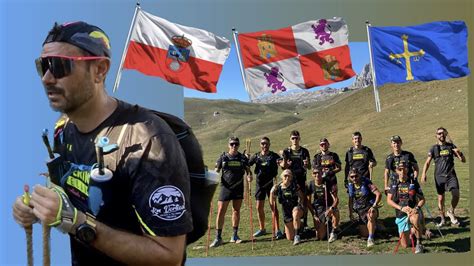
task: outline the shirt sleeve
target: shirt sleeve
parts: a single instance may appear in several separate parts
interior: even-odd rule
[[[217,160],[215,166],[215,168],[219,170],[222,169],[222,165],[223,157],[221,154]]]
[[[413,153],[410,152],[409,155],[409,161],[413,163],[411,164],[417,164],[417,161],[414,156]]]
[[[434,156],[434,147],[436,146],[432,146],[428,152],[427,156],[428,154],[428,156],[433,158]]]
[[[388,156],[387,157],[385,161],[385,169],[391,170],[389,169],[391,169],[391,165],[393,160],[391,156],[390,155]]]
[[[144,231],[149,235],[164,236],[176,236],[185,234],[191,231],[193,227],[192,222],[190,199],[190,180],[184,153],[176,137],[169,128],[162,131],[170,133],[161,133],[144,140],[142,143],[134,143],[133,146],[141,145],[140,149],[128,157],[127,162],[132,180],[131,200],[138,219]]]
[[[255,155],[252,155],[248,162],[249,166],[252,166],[256,163],[257,159],[257,154],[253,154]]]
[[[342,164],[340,159],[337,153],[333,153],[334,157],[334,159],[335,163],[341,165]]]
[[[372,151],[369,147],[368,150],[368,157],[369,161],[374,161],[372,162],[376,163],[376,160]]]

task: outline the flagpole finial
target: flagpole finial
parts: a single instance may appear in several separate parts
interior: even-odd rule
[[[369,20],[366,20],[365,24],[366,22],[366,24],[370,24]]]

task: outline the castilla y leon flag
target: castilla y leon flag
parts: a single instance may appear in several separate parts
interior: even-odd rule
[[[369,27],[370,39],[372,50],[372,54],[376,80],[378,86],[391,82],[396,83],[401,83],[415,80],[424,81],[437,80],[461,77],[469,74],[467,40],[467,29],[466,24],[462,21],[441,21],[412,26],[401,27],[397,26],[381,27]]]
[[[250,98],[254,99],[264,94],[281,92],[291,88],[309,88],[328,84],[348,79],[355,75],[352,66],[348,44],[348,29],[345,22],[341,17],[331,19],[322,19],[304,22],[296,25],[276,30],[267,30],[258,32],[238,34],[238,37],[246,81]]]
[[[157,76],[162,78],[171,83],[179,84],[185,87],[194,89],[205,92],[215,93],[217,84],[223,65],[229,54],[230,50],[230,41],[222,37],[218,37],[211,33],[200,29],[184,26],[170,22],[166,20],[143,11],[139,10],[131,37],[124,64],[124,68],[137,70],[142,73],[151,76]]]

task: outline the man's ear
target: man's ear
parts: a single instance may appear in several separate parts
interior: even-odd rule
[[[94,79],[96,83],[103,83],[105,80],[105,78],[110,68],[110,60],[108,59],[99,59],[94,65],[94,67],[93,72],[95,76],[95,79]]]

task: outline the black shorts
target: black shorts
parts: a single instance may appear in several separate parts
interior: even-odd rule
[[[438,195],[443,195],[446,191],[450,191],[454,189],[459,189],[459,184],[456,175],[449,175],[447,176],[439,176],[435,177],[436,188]]]
[[[257,182],[256,186],[255,199],[258,200],[262,201],[266,199],[267,195],[269,197],[273,184],[273,180],[270,181],[270,182],[262,186],[260,186]]]
[[[326,218],[325,213],[326,209],[325,206],[312,204],[313,209],[315,212],[314,216],[315,215],[322,223],[324,223],[326,222]]]
[[[359,225],[367,225],[368,223],[368,210],[372,207],[370,206],[360,209],[356,211],[359,217]],[[378,211],[376,208],[375,210],[378,215]]]
[[[298,205],[292,206],[288,206],[284,207],[282,204],[283,216],[284,222],[285,224],[293,221],[293,218],[292,213],[294,208],[297,207],[298,207]]]
[[[244,191],[243,183],[242,183],[237,186],[230,189],[226,187],[221,185],[221,188],[218,201],[227,201],[234,200],[243,199]]]

